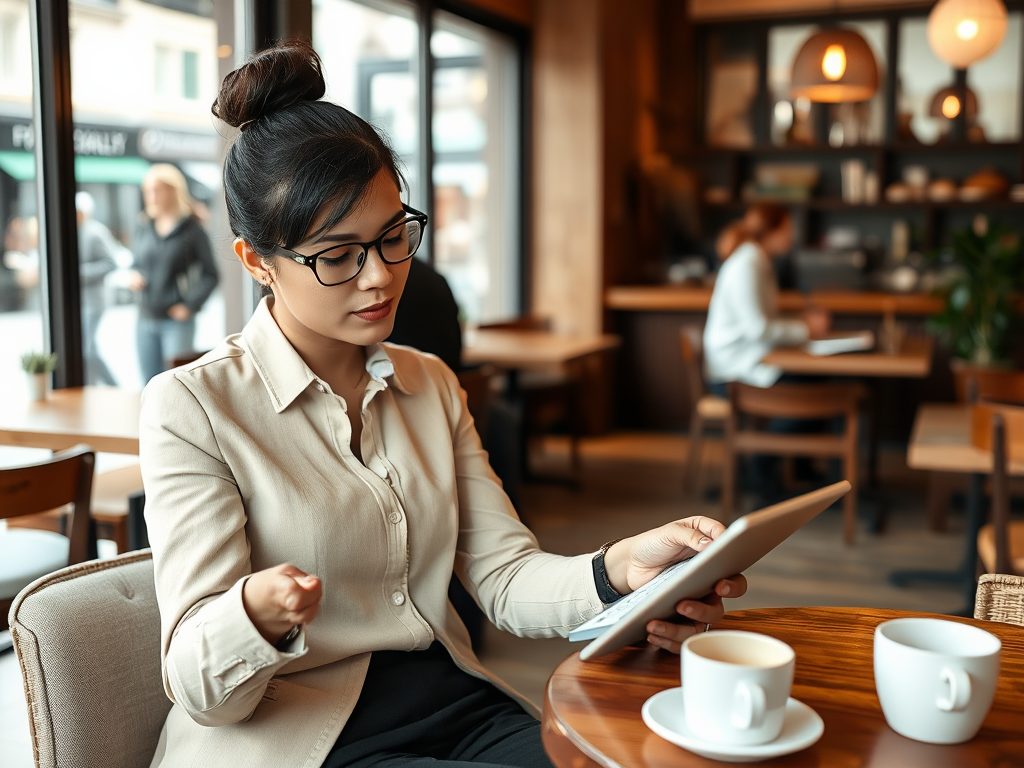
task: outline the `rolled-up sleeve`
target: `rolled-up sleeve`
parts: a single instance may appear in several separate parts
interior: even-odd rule
[[[306,652],[303,634],[284,652],[279,651],[261,636],[245,612],[241,591],[251,571],[248,543],[245,532],[246,515],[234,478],[222,458],[210,423],[199,401],[172,371],[156,377],[145,390],[140,421],[140,456],[146,497],[145,514],[153,555],[157,595],[160,610],[164,685],[169,697],[184,708],[195,722],[210,726],[234,723],[249,718],[262,698],[268,682],[278,669]]]
[[[491,621],[501,629],[526,637],[567,636],[570,630],[603,610],[593,577],[592,554],[569,557],[542,552],[533,534],[522,524],[491,467],[467,407],[465,392],[460,389],[456,378],[450,372],[448,381],[453,401],[453,437],[459,505],[459,534],[455,564],[456,572]]]

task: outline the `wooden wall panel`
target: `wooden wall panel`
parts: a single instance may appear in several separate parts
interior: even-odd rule
[[[776,15],[790,15],[860,11],[894,10],[899,9],[929,7],[934,4],[934,0],[689,0],[690,16],[696,20],[731,19],[745,17],[762,17]]]
[[[531,283],[532,309],[535,314],[551,317],[556,330],[567,333],[595,333],[601,331],[603,286],[602,279],[602,137],[600,43],[599,14],[594,13],[594,0],[536,0],[534,7],[533,66],[534,124]]]

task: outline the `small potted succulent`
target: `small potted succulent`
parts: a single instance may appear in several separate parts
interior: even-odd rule
[[[26,375],[30,402],[45,401],[49,397],[50,385],[50,377],[57,365],[58,359],[56,354],[36,351],[28,351],[21,356],[21,366]]]

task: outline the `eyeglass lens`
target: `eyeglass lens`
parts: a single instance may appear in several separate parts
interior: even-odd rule
[[[367,253],[360,244],[345,244],[329,250],[317,257],[316,270],[321,282],[326,285],[333,285],[352,279],[361,269],[367,257]],[[392,264],[399,263],[411,257],[419,247],[422,235],[422,224],[418,219],[401,222],[385,232],[379,240],[382,259],[385,263]]]

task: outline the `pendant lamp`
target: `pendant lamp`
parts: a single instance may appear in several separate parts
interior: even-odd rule
[[[993,53],[1001,44],[1007,30],[1007,12],[1002,0],[939,0],[929,15],[927,29],[929,43],[936,56],[959,69],[963,69]]]
[[[876,92],[879,78],[877,64],[870,46],[860,34],[850,29],[834,28],[814,33],[801,47],[794,61],[791,79],[791,97],[796,98],[806,98],[811,101],[833,103],[866,101]]]
[[[976,118],[978,109],[978,102],[976,94],[972,89],[966,88],[961,92],[953,86],[948,86],[938,90],[931,98],[928,115],[935,118],[943,117],[949,119],[956,118],[965,107],[965,118],[968,125],[972,124]],[[961,104],[961,100],[965,101],[966,105]]]

